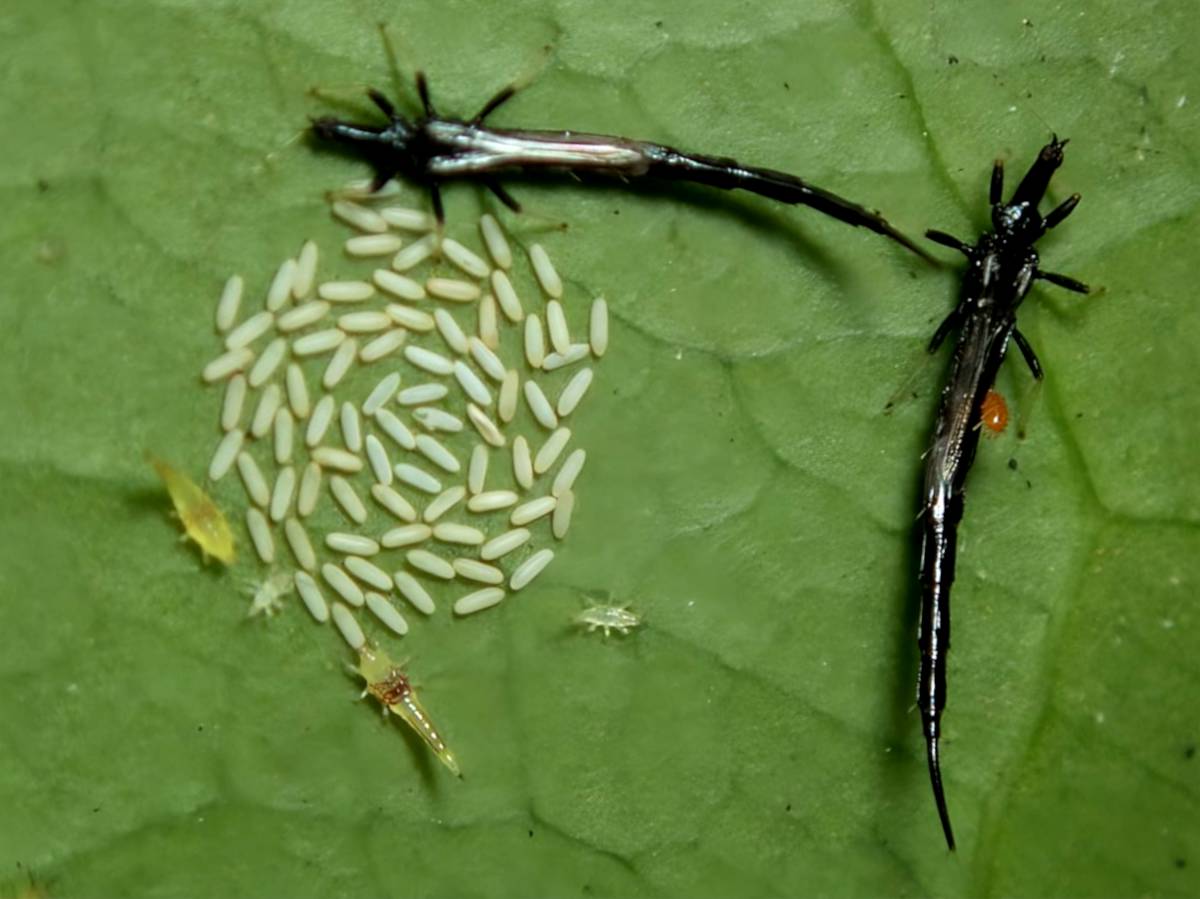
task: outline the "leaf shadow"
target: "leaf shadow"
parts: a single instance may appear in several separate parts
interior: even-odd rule
[[[137,487],[121,491],[121,496],[124,506],[130,513],[132,517],[139,517],[151,513],[161,514],[165,518],[170,518],[170,502],[168,496],[162,487]]]

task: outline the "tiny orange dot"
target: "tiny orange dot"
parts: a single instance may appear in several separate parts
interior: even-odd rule
[[[993,433],[993,435],[998,435],[1004,431],[1008,422],[1008,410],[1006,402],[1003,396],[994,390],[989,390],[982,404],[981,413],[981,419],[983,426]]]

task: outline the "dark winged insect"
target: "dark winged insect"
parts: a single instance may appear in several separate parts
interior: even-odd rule
[[[950,644],[950,590],[954,574],[957,529],[962,516],[965,482],[979,444],[984,403],[1011,341],[1015,342],[1036,380],[1042,379],[1043,371],[1031,345],[1016,327],[1016,311],[1037,279],[1080,293],[1088,293],[1087,286],[1072,278],[1040,269],[1035,243],[1050,229],[1061,223],[1075,208],[1081,196],[1074,194],[1043,217],[1038,210],[1053,173],[1062,164],[1065,142],[1054,138],[1043,149],[1007,203],[1002,201],[1003,165],[995,162],[989,190],[993,231],[983,234],[973,246],[941,231],[927,231],[927,238],[962,252],[968,260],[961,296],[955,308],[938,327],[927,348],[934,353],[952,330],[958,332],[948,377],[943,388],[931,441],[926,454],[920,525],[922,537],[920,569],[921,607],[919,630],[920,664],[918,696],[933,794],[948,847],[953,851],[955,843],[941,779],[939,750],[940,722],[946,701],[947,654]]]
[[[428,187],[439,223],[443,219],[440,187],[443,181],[475,177],[511,209],[520,212],[520,206],[497,179],[500,173],[546,171],[580,175],[598,174],[630,179],[644,177],[691,182],[727,190],[742,189],[790,205],[807,205],[850,225],[864,227],[895,241],[930,262],[937,262],[878,213],[787,173],[770,169],[746,166],[730,158],[686,153],[663,145],[617,137],[569,131],[495,129],[485,126],[485,119],[517,92],[513,85],[500,90],[468,121],[441,116],[434,110],[424,74],[417,73],[416,85],[424,113],[414,120],[397,111],[392,102],[379,91],[371,90],[367,94],[386,118],[386,124],[362,124],[326,117],[314,119],[312,129],[317,138],[352,146],[375,167],[374,190],[399,175]]]

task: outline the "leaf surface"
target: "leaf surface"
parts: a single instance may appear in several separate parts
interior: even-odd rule
[[[42,4],[12,0],[0,36],[4,63],[0,334],[5,502],[0,506],[3,756],[0,775],[0,880],[31,868],[55,895],[1183,895],[1197,892],[1200,530],[1200,394],[1193,383],[1200,319],[1193,286],[1200,183],[1192,5],[1176,0],[1150,4],[843,3],[723,5],[559,2],[360,4],[335,14],[323,4]],[[933,226],[971,237],[984,225],[991,159],[1010,160],[1010,186],[1052,131],[1073,138],[1051,194],[1083,193],[1080,210],[1042,245],[1044,264],[1102,288],[1087,299],[1039,288],[1020,316],[1049,373],[1023,442],[1011,431],[983,446],[970,482],[960,547],[944,771],[961,852],[945,854],[929,792],[915,712],[915,517],[919,462],[946,356],[919,369],[922,346],[956,297],[957,270],[934,271],[880,239],[815,214],[700,190],[519,182],[512,189],[534,215],[509,227],[550,247],[576,305],[601,292],[613,308],[612,343],[574,437],[590,453],[571,535],[542,579],[501,608],[468,620],[421,622],[404,644],[467,775],[453,783],[412,740],[358,706],[340,645],[295,608],[266,628],[243,620],[242,579],[259,575],[247,541],[233,571],[216,571],[176,544],[165,499],[141,455],[148,448],[200,475],[216,440],[218,391],[200,388],[196,372],[213,355],[212,306],[228,273],[244,272],[251,297],[263,295],[275,266],[307,237],[337,245],[321,192],[363,172],[357,163],[290,142],[309,116],[330,109],[304,93],[310,85],[389,84],[373,24],[386,18],[400,34],[403,66],[426,69],[441,109],[467,115],[514,76],[538,74],[493,122],[628,134],[787,170],[883,211],[908,234]],[[632,603],[647,625],[626,639],[586,637],[568,628],[585,595]],[[469,185],[448,192],[451,224],[469,235],[481,195]],[[1014,408],[1030,385],[1018,358],[998,382]],[[246,502],[230,477],[214,493],[235,519]],[[917,397],[886,417],[882,406],[914,373]]]

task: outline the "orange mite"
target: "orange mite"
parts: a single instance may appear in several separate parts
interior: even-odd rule
[[[990,436],[999,436],[1006,428],[1009,417],[1007,404],[1003,396],[995,390],[988,390],[981,407],[981,424],[990,432]]]

